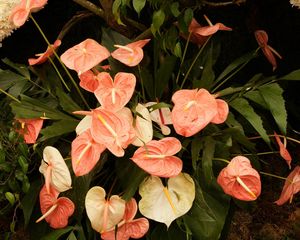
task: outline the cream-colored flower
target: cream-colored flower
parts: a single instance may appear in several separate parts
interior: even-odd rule
[[[292,4],[294,6],[298,7],[300,10],[300,0],[290,0],[290,4]]]
[[[11,34],[16,27],[9,21],[9,17],[13,8],[18,4],[20,3],[20,0],[0,0],[0,46],[1,48],[1,43],[4,38],[11,35]]]

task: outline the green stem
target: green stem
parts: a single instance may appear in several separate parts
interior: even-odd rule
[[[61,75],[55,64],[51,58],[49,56],[48,59],[52,65],[55,70],[61,81],[69,92],[70,92],[70,90],[68,86]]]
[[[189,33],[185,46],[183,54],[179,68],[176,79],[176,84],[178,84],[179,76],[180,76],[181,68],[183,64],[186,54],[189,43],[189,42],[192,32],[189,32]]]
[[[141,84],[142,92],[142,96],[144,100],[146,100],[145,95],[144,85],[141,73],[140,65],[138,65],[138,70]]]
[[[180,87],[180,89],[182,89],[187,78],[194,65],[203,51],[205,47],[209,41],[211,37],[212,36],[209,36],[206,42],[203,44],[198,53],[194,59],[185,76]]]
[[[239,154],[233,154],[234,156],[239,155],[247,156],[256,155],[261,155],[276,154],[280,152],[278,151],[268,151],[270,152],[266,152],[254,153],[243,154],[237,153]]]
[[[297,143],[300,144],[300,141],[296,139],[289,137],[287,137],[283,135],[278,135],[278,134],[276,135],[282,138],[286,138],[286,139]],[[260,139],[263,137],[259,136],[255,136],[257,137],[249,137],[248,139],[252,140],[256,139]],[[271,134],[267,136],[271,137],[275,137],[275,135],[273,134]]]
[[[21,101],[20,101],[16,98],[2,89],[0,87],[0,92],[4,93],[6,95],[10,98],[19,103],[21,103]]]
[[[80,96],[82,100],[86,106],[86,107],[90,109],[89,105],[88,104],[80,90],[77,84],[74,79],[71,75],[67,68],[66,68],[64,64],[61,60],[59,56],[57,55],[56,51],[55,51],[45,35],[43,31],[32,15],[30,15],[30,17],[39,31],[42,36],[47,44],[53,51],[53,53],[58,61],[59,61],[64,70],[70,79],[74,86]]]
[[[272,177],[284,180],[288,179],[287,178],[272,174],[260,171],[260,174]]]
[[[221,161],[227,163],[227,164],[231,162],[230,161],[222,158],[213,158],[213,160]]]

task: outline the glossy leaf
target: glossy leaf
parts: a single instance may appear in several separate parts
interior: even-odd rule
[[[133,6],[138,15],[140,15],[141,10],[143,9],[146,3],[146,0],[133,0]]]

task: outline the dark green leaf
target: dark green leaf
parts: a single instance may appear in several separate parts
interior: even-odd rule
[[[159,102],[159,103],[152,105],[149,107],[148,108],[150,112],[151,112],[157,109],[165,108],[169,108],[173,107],[169,104],[163,102]]]
[[[182,58],[182,53],[181,46],[180,42],[177,42],[175,46],[173,51],[175,56],[179,58]]]
[[[28,79],[30,79],[30,74],[28,69],[26,65],[14,63],[12,62],[7,58],[3,59],[1,59],[3,62],[9,66],[14,69],[23,76]]]
[[[8,89],[16,84],[21,82],[22,84],[26,83],[26,79],[24,77],[9,70],[4,70],[0,69],[0,87],[2,90],[6,90]]]
[[[203,143],[201,139],[202,138],[196,137],[192,140],[191,149],[192,165],[194,170],[196,170],[197,166],[197,163],[199,159],[199,155],[201,150],[203,147]]]
[[[293,71],[290,73],[284,76],[279,78],[278,80],[300,80],[300,69]]]
[[[34,99],[23,95],[21,97],[21,103],[13,102],[9,105],[12,107],[12,112],[15,114],[16,118],[34,118],[47,117],[53,120],[60,120],[62,119],[67,120],[71,120],[75,119],[55,109],[50,107],[47,105],[43,103],[38,99]]]
[[[42,240],[57,240],[62,236],[67,233],[73,230],[74,228],[72,226],[68,226],[65,228],[56,230],[52,230],[50,233],[45,236],[40,239]]]
[[[259,91],[268,106],[268,108],[271,112],[279,128],[283,134],[286,134],[287,122],[287,114],[285,106],[285,101],[283,97],[283,90],[277,83],[273,83],[273,84],[264,85],[258,88]]]
[[[193,18],[193,10],[191,8],[187,8],[184,13],[184,20],[186,25],[189,26]]]
[[[27,226],[31,217],[32,212],[36,202],[38,196],[41,188],[41,181],[39,180],[33,182],[32,181],[29,189],[25,196],[23,198],[21,202],[21,204],[24,216],[24,225]]]
[[[139,15],[141,11],[144,7],[146,3],[146,0],[133,0],[133,6],[135,10],[138,14]]]
[[[212,137],[208,136],[209,137],[205,137],[204,141],[202,159],[202,166],[203,174],[205,181],[205,185],[210,186],[215,178],[213,172],[212,165],[212,161],[214,156],[215,150],[215,146],[216,142],[215,141]]]
[[[41,130],[41,134],[44,136],[39,139],[39,142],[44,141],[47,139],[54,137],[61,136],[61,135],[75,131],[76,126],[78,125],[79,121],[73,120],[59,120],[61,121],[56,121],[51,125],[46,127]]]
[[[236,98],[236,99],[232,101],[229,103],[232,108],[233,108],[243,116],[254,128],[260,135],[265,142],[269,144],[270,144],[270,140],[263,126],[263,123],[260,116],[257,114],[247,100],[243,98]]]
[[[67,239],[68,240],[77,240],[77,239],[73,231],[69,234],[69,235]]]
[[[154,34],[158,31],[159,31],[160,28],[164,22],[165,18],[165,14],[163,10],[162,9],[158,9],[160,10],[156,11],[153,13],[153,17],[151,27],[152,33]]]
[[[266,102],[262,96],[259,92],[260,91],[250,91],[246,93],[245,92],[244,97],[245,97],[250,100],[254,102],[262,107],[266,109],[268,109],[268,106]]]
[[[168,230],[166,226],[162,224],[158,224],[156,225],[151,233],[148,233],[147,239],[152,240],[181,240],[185,239],[185,235],[179,228],[176,223],[174,223],[168,228]]]
[[[171,13],[172,13],[174,17],[178,17],[180,14],[179,7],[179,3],[177,2],[173,2],[171,5],[170,10],[171,8]]]
[[[60,88],[56,88],[56,94],[59,99],[60,106],[63,108],[66,112],[71,113],[75,111],[77,111],[81,109],[72,98],[68,95],[62,90]]]
[[[156,92],[156,96],[159,100],[161,97],[161,96],[168,85],[170,79],[174,70],[175,65],[177,58],[173,56],[167,56],[161,63],[161,65],[159,69],[155,80]]]
[[[155,99],[154,86],[154,82],[153,77],[150,71],[146,68],[140,67],[140,73],[144,86],[145,89],[147,94],[149,95],[150,99]]]

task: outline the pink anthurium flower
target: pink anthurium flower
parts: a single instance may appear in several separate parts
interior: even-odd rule
[[[101,108],[99,108],[92,111],[92,116],[91,133],[95,141],[106,146],[115,156],[120,157],[124,155],[124,150],[133,140],[135,136],[134,130],[132,126],[132,122],[129,121],[129,119],[120,113],[114,113]]]
[[[138,204],[141,214],[150,219],[166,224],[168,228],[174,220],[187,213],[191,209],[193,202],[195,198],[195,184],[193,180],[189,174],[185,173],[181,173],[176,176],[168,179],[167,184],[163,184],[159,177],[153,176],[146,177],[144,181],[140,184],[139,189],[139,194],[141,195],[141,199]]]
[[[180,141],[173,137],[167,137],[159,141],[153,140],[136,150],[131,160],[132,160],[141,168],[145,171],[152,175],[162,177],[172,177],[176,176],[181,172],[183,164],[181,159],[173,155],[180,151],[182,147]]]
[[[165,135],[169,135],[171,132],[170,128],[167,126],[165,125],[169,125],[173,123],[172,122],[171,112],[169,108],[165,107],[159,109],[151,110],[151,106],[152,106],[158,103],[156,102],[149,102],[145,104],[146,107],[150,107],[150,112],[151,120],[157,123],[161,129],[162,133]]]
[[[54,44],[51,45],[51,49],[49,46],[47,49],[44,53],[38,54],[35,55],[39,58],[30,58],[28,59],[29,65],[36,65],[41,64],[47,61],[49,57],[53,55],[53,53],[61,44],[61,39],[60,41],[59,39],[55,41]]]
[[[121,72],[117,73],[114,78],[114,82],[109,73],[103,72],[96,75],[99,80],[98,87],[94,92],[96,97],[104,109],[114,112],[121,110],[129,101],[134,91],[136,82],[136,78],[133,74],[129,73]]]
[[[221,30],[226,31],[230,31],[233,29],[229,27],[228,27],[221,23],[212,24],[208,18],[204,15],[205,18],[209,25],[210,26],[202,26],[193,18],[189,26],[189,32],[191,33],[190,40],[190,41],[199,45],[203,45],[205,43],[209,36],[214,34],[218,31]],[[184,37],[187,38],[187,36]]]
[[[21,2],[17,5],[15,7],[12,11],[10,15],[9,19],[16,27],[20,27],[21,26],[25,23],[29,16],[31,12],[35,12],[39,10],[44,7],[44,6],[47,2],[47,0],[21,0]]]
[[[290,204],[292,202],[293,196],[294,195],[300,191],[300,167],[298,166],[296,166],[293,171],[289,174],[286,180],[281,194],[279,199],[276,201],[274,202],[278,205],[282,205],[289,200]]]
[[[118,48],[118,49],[111,53],[111,56],[124,64],[131,67],[138,65],[140,63],[144,56],[142,48],[151,40],[149,39],[143,39],[145,40],[140,40],[129,44],[125,46],[117,45],[114,46]]]
[[[72,182],[71,176],[68,168],[64,160],[59,151],[55,148],[51,146],[48,146],[44,148],[43,154],[43,158],[39,171],[44,175],[45,179],[45,184],[48,192],[49,194],[50,190],[51,184],[57,191],[62,192],[69,190],[71,188]]]
[[[45,184],[40,192],[39,199],[40,197],[40,205],[43,216],[39,218],[36,222],[38,223],[44,219],[49,223],[51,227],[56,229],[59,228],[63,228],[67,226],[68,224],[68,219],[74,212],[75,206],[74,204],[69,198],[63,197],[58,198],[59,192],[52,187],[51,186],[48,192]]]
[[[77,135],[79,135],[87,130],[91,128],[92,118],[90,115],[86,115],[79,123],[76,128],[75,130]]]
[[[64,64],[70,69],[77,71],[79,75],[89,70],[110,56],[110,54],[108,50],[93,39],[87,39],[82,42],[74,46],[66,51],[61,55],[61,59]]]
[[[227,102],[221,99],[216,99],[217,107],[217,113],[215,117],[210,121],[215,124],[220,124],[226,121],[227,118],[229,113],[229,108]]]
[[[33,144],[35,143],[40,132],[43,124],[43,121],[45,120],[38,118],[34,119],[16,119],[21,125],[21,129],[18,130],[18,131],[22,136],[23,134],[24,139],[27,144]]]
[[[99,160],[100,158],[101,153],[107,148],[102,144],[95,142],[91,135],[90,130],[87,130],[81,134],[74,139],[72,143],[71,149],[72,167],[74,172],[76,176],[81,176],[86,174],[90,172],[94,167]]]
[[[274,135],[277,143],[279,147],[281,157],[285,160],[289,167],[290,170],[291,168],[291,164],[292,158],[286,147],[287,143],[287,141],[285,137],[284,138],[284,143],[281,142],[280,138],[276,133],[275,131],[274,134]]]
[[[238,156],[233,158],[227,166],[220,173],[217,179],[218,184],[222,187],[225,193],[234,197],[241,200],[248,201],[252,201],[257,199],[261,192],[261,185],[260,176],[256,170],[252,167],[250,161],[246,157]]]
[[[136,135],[136,139],[131,143],[135,146],[142,146],[152,140],[153,136],[153,129],[150,114],[147,108],[141,104],[138,104],[135,109],[135,110],[138,114],[134,122],[134,127]]]
[[[115,233],[115,229],[112,230],[107,232],[103,232],[100,237],[104,240],[127,240],[131,238],[137,239],[142,237],[145,235],[149,228],[149,223],[148,219],[144,218],[142,218],[134,219],[135,216],[137,212],[137,205],[136,200],[133,198],[127,202],[125,206],[125,212],[123,218],[123,220],[118,224],[117,233]]]
[[[79,85],[84,89],[90,92],[94,92],[98,87],[99,83],[97,76],[90,70],[87,71],[79,75],[80,82]]]
[[[125,211],[125,201],[116,195],[112,195],[109,199],[105,199],[106,194],[105,190],[101,187],[95,186],[88,191],[86,195],[85,202],[86,211],[89,219],[91,223],[93,229],[100,233],[106,232],[112,230],[123,218]]]
[[[278,58],[282,59],[281,55],[274,49],[270,46],[268,44],[268,37],[267,33],[263,30],[256,30],[255,33],[255,37],[258,44],[262,50],[264,55],[271,64],[273,67],[273,71],[277,68],[277,64],[276,59],[274,55],[275,54]]]
[[[210,94],[207,90],[203,89],[195,89],[191,90],[180,90],[174,93],[171,100],[175,103],[172,113],[172,120],[175,131],[179,134],[183,136],[188,137],[193,135],[200,131],[214,119],[218,113],[218,106],[214,96]]]

